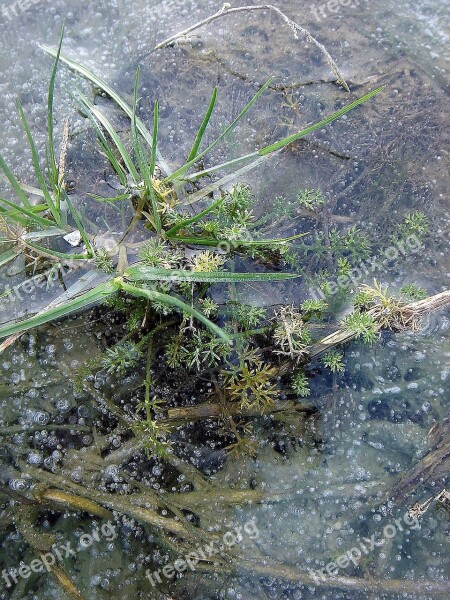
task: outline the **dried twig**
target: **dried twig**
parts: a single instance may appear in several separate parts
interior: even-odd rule
[[[181,37],[185,36],[193,31],[210,23],[224,16],[244,12],[263,10],[268,10],[273,11],[280,16],[293,32],[295,39],[299,39],[299,34],[306,37],[309,42],[314,44],[324,55],[332,71],[337,78],[337,82],[347,91],[350,91],[348,86],[344,78],[333,59],[323,44],[313,37],[310,32],[293,21],[278,8],[269,4],[231,8],[229,4],[224,4],[219,11],[207,18],[168,38],[156,46],[154,50],[160,49],[172,43]]]
[[[295,582],[305,585],[346,590],[356,590],[366,593],[373,590],[380,597],[385,594],[433,594],[433,598],[448,598],[450,591],[450,582],[443,580],[421,580],[364,578],[341,576],[326,576],[322,577],[311,570],[301,570],[297,568],[267,561],[263,563],[258,563],[246,560],[239,563],[240,569],[250,572]]]
[[[67,152],[69,136],[69,121],[67,118],[64,123],[63,136],[61,144],[60,156],[59,160],[58,171],[58,184],[62,189],[66,189],[66,184],[64,181],[66,171],[67,161]]]
[[[238,403],[230,403],[225,405],[220,403],[203,403],[198,405],[186,407],[169,408],[167,411],[167,421],[192,420],[207,418],[218,418],[225,414],[230,415],[249,416],[261,416],[261,412],[256,409],[242,409]],[[269,413],[271,414],[286,411],[312,413],[311,406],[303,405],[297,402],[283,401],[285,402],[278,402],[276,406],[270,409]]]

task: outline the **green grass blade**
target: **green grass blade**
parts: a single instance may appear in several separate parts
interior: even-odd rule
[[[90,194],[86,194],[99,202],[111,203],[112,204],[116,202],[122,201],[126,200],[130,198],[130,194],[123,194],[113,197],[107,197],[107,198],[97,195],[98,194],[88,193]]]
[[[0,215],[6,219],[12,220],[15,223],[20,225],[25,228],[30,225],[30,219],[21,215],[17,210],[8,210],[4,208],[4,207],[0,205]],[[0,203],[2,200],[0,197]]]
[[[264,148],[259,150],[258,153],[261,156],[272,153],[303,137],[316,130],[321,128],[345,114],[364,102],[366,102],[374,96],[380,93],[384,89],[384,85],[372,91],[324,119],[298,132]]]
[[[222,133],[219,137],[214,140],[208,147],[193,159],[188,162],[165,179],[166,183],[179,178],[192,166],[197,162],[218,144],[236,125],[240,121],[269,86],[273,78],[270,78],[260,89],[232,122]]]
[[[99,273],[96,269],[92,269],[86,272],[82,275],[62,293],[53,300],[50,303],[46,308],[46,310],[64,305],[66,302],[79,297],[86,289],[91,290],[93,289],[92,285],[98,282]]]
[[[231,246],[230,240],[216,239],[218,238],[195,236],[190,236],[176,235],[171,237],[170,236],[170,241],[176,243],[180,243],[190,245],[194,245],[212,247],[222,247],[226,248]],[[233,244],[236,242],[233,240]]]
[[[0,198],[0,202],[14,210],[10,211],[7,211],[3,214],[14,220],[14,213],[18,213],[26,216],[37,224],[43,227],[51,227],[53,228],[55,224],[54,221],[38,216],[33,210],[33,206],[30,211],[30,209],[23,207],[19,206],[12,202],[3,198]],[[22,224],[21,220],[17,219],[17,222],[20,222]]]
[[[70,199],[66,192],[63,192],[64,199],[79,231],[90,257],[94,256],[94,251],[91,244],[87,233],[81,220]]]
[[[87,259],[91,258],[91,255],[85,254],[71,254],[59,252],[39,245],[28,241],[26,244],[29,247],[43,253],[59,258],[70,260],[75,259],[73,260],[78,260]]]
[[[105,92],[124,112],[131,120],[133,109],[127,104],[115,90],[88,68],[63,54],[60,54],[60,61],[67,65],[71,69],[87,79],[96,86]],[[141,134],[150,146],[152,142],[152,136],[144,124],[138,117],[137,122],[137,126]],[[158,150],[157,155],[158,163],[165,175],[169,175],[171,171],[168,165]],[[56,57],[56,50],[44,45],[38,46],[45,52],[51,56]]]
[[[136,121],[136,115],[138,100],[137,94],[140,72],[140,68],[138,67],[135,78],[134,91],[133,113],[131,125],[131,134],[134,151],[139,167],[141,175],[144,181],[146,192],[152,208],[153,220],[156,232],[160,235],[161,229],[161,221],[158,209],[158,205],[155,194],[153,189],[152,178],[150,171],[150,167],[145,158],[145,154],[139,138]]]
[[[180,236],[177,235],[169,237],[171,242],[177,242],[189,245],[196,245],[212,247],[217,247],[223,244],[229,245],[231,242],[224,240],[219,240],[215,238],[206,237],[186,236]]]
[[[4,252],[0,254],[0,267],[2,267],[7,264],[13,260],[19,255],[20,251],[18,250],[11,249]]]
[[[43,193],[45,201],[56,223],[59,225],[61,224],[61,216],[56,207],[51,196],[46,183],[39,163],[39,159],[36,147],[29,128],[20,100],[17,101],[17,102],[22,122],[24,127],[31,151],[33,164],[36,176]]]
[[[151,177],[153,177],[155,171],[157,156],[158,141],[159,123],[159,104],[157,100],[156,99],[154,103],[153,134],[151,148],[151,154],[150,169]]]
[[[47,113],[48,142],[49,158],[49,172],[51,175],[51,179],[53,183],[53,187],[56,191],[58,187],[59,179],[59,172],[55,157],[54,144],[53,110],[55,82],[64,33],[64,25],[62,25],[61,32],[57,52],[50,79],[48,92]]]
[[[216,103],[218,89],[216,85],[213,90],[212,96],[206,113],[201,125],[196,136],[194,143],[190,152],[187,158],[187,162],[194,160],[197,155],[199,149],[206,129],[210,120]]]
[[[133,149],[138,164],[141,177],[144,181],[145,186],[148,192],[152,186],[150,173],[149,170],[149,165],[145,158],[144,150],[140,141],[136,123],[137,115],[138,95],[137,97],[140,72],[140,67],[138,67],[135,76],[133,102],[133,112],[131,122],[131,137]]]
[[[186,218],[166,232],[166,237],[170,238],[176,234],[179,230],[192,224],[197,222],[220,205],[223,201],[223,198],[219,198],[209,206],[199,213],[190,218]]]
[[[151,301],[159,302],[173,308],[177,308],[184,313],[191,315],[200,321],[216,335],[231,345],[232,341],[231,339],[223,330],[208,319],[201,313],[176,297],[166,294],[151,290],[142,289],[123,282],[118,282],[118,286],[124,291],[134,296],[146,298]]]
[[[105,115],[94,106],[90,102],[85,96],[79,93],[78,96],[84,107],[90,111],[93,116],[97,119],[107,132],[120,154],[128,172],[136,185],[140,182],[140,177],[131,157],[121,139],[110,122]]]
[[[201,200],[223,186],[230,183],[230,182],[238,179],[245,174],[254,169],[270,158],[269,156],[260,157],[257,153],[253,154],[258,158],[251,163],[235,171],[204,187],[198,191],[188,195],[183,203],[186,205],[191,205]]]
[[[161,234],[161,228],[162,230],[160,217],[158,209],[158,205],[154,189],[151,187],[149,191],[149,196],[152,208],[153,219],[154,221],[155,229],[158,234]]]
[[[31,204],[25,192],[22,188],[21,185],[7,165],[2,156],[0,154],[0,167],[5,174],[8,181],[19,199],[26,208],[30,209],[32,205]]]
[[[264,157],[277,151],[283,148],[289,144],[321,128],[352,110],[359,105],[367,101],[384,89],[384,86],[376,89],[322,120],[300,131],[277,142],[250,154],[241,156],[237,158],[193,174],[186,177],[186,180],[192,181],[206,175],[209,175],[217,171],[232,167],[251,158]],[[202,196],[202,189],[200,192],[196,192],[188,204],[198,201]],[[248,167],[253,168],[259,164],[258,159],[246,167],[244,167],[244,171]],[[234,172],[230,175],[234,179]]]
[[[304,233],[284,238],[251,240],[251,241],[238,239],[232,240],[219,239],[207,237],[193,236],[179,236],[177,235],[169,237],[171,242],[178,242],[186,244],[195,245],[214,247],[223,247],[221,248],[231,247],[235,248],[239,247],[282,245],[294,240],[308,235],[308,233]]]
[[[270,246],[283,245],[287,243],[306,236],[310,233],[308,232],[282,238],[264,239],[264,238],[252,240],[234,240],[232,241],[240,246],[248,246],[246,247],[255,246]]]
[[[233,167],[239,164],[248,160],[257,158],[261,155],[256,151],[251,153],[214,166],[195,173],[184,178],[188,181],[195,181],[195,180],[218,171]]]
[[[155,268],[142,265],[130,267],[124,272],[124,277],[130,281],[182,281],[208,283],[228,283],[266,281],[279,281],[298,277],[298,275],[290,273],[242,273],[222,271],[206,272],[199,272],[188,270]]]
[[[83,310],[103,300],[117,292],[118,287],[113,282],[108,281],[85,293],[61,305],[49,310],[45,310],[29,318],[0,326],[0,339],[8,336],[26,331],[52,321],[65,317],[78,311]]]
[[[71,95],[73,99],[81,108],[93,126],[98,138],[99,143],[103,151],[117,175],[122,186],[127,186],[127,181],[126,174],[124,169],[117,159],[113,150],[110,146],[106,138],[93,115],[91,111],[81,99],[82,93],[77,96]]]
[[[22,191],[29,195],[34,195],[38,196],[43,197],[43,193],[40,189],[17,180],[18,184]],[[0,179],[5,180],[3,181],[8,182],[8,178],[4,175],[0,173]]]
[[[52,237],[59,237],[67,235],[70,231],[69,229],[67,230],[60,229],[53,227],[54,228],[49,228],[44,231],[30,231],[22,234],[21,238],[25,241],[29,240],[32,241]]]

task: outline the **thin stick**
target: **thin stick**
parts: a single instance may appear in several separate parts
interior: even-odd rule
[[[170,44],[179,38],[187,35],[193,31],[210,23],[226,15],[259,10],[271,10],[278,14],[293,32],[295,39],[299,39],[299,34],[306,37],[309,42],[314,44],[324,55],[332,71],[337,78],[337,82],[347,91],[350,91],[348,86],[343,76],[340,72],[334,60],[324,46],[312,36],[310,32],[293,21],[278,8],[269,4],[231,8],[229,4],[224,4],[219,11],[207,18],[168,38],[156,46],[154,50],[160,49]]]
[[[24,425],[9,426],[5,427],[0,427],[0,436],[8,436],[17,434],[22,433],[33,433],[39,431],[69,431],[84,432],[89,433],[92,431],[90,427],[86,426],[76,425],[68,425],[48,424],[46,425],[34,425],[30,426]]]
[[[412,318],[419,318],[450,305],[450,289],[440,293],[404,306],[400,309],[402,313]],[[333,333],[320,340],[306,350],[310,359],[320,354],[334,346],[347,342],[356,337],[356,334],[350,331],[343,326]],[[288,371],[290,367],[287,362],[283,367]],[[413,324],[411,320],[412,329],[414,330]],[[381,324],[378,329],[382,329]],[[370,310],[367,312],[370,314]]]
[[[229,415],[252,416],[261,416],[261,412],[254,409],[242,409],[238,403],[224,405],[220,403],[203,403],[195,406],[174,408],[167,409],[167,421],[191,420],[207,418],[215,418],[223,416],[225,414]],[[279,402],[275,407],[270,410],[269,414],[285,411],[304,412],[311,412],[311,406],[303,405],[298,402]]]
[[[317,586],[336,589],[362,591],[366,593],[370,591],[377,592],[379,598],[384,593],[409,594],[434,594],[433,598],[448,598],[450,591],[450,582],[443,580],[374,579],[343,576],[333,576],[323,575],[312,570],[307,571],[281,564],[271,562],[259,563],[243,559],[239,564],[239,568],[245,571],[279,579],[291,581],[308,586]]]
[[[418,316],[422,316],[445,307],[450,304],[450,290],[446,290],[438,294],[410,304],[403,308],[410,311],[415,314],[414,315]]]

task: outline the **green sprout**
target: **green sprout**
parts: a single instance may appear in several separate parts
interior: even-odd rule
[[[181,259],[180,253],[175,251],[171,248],[163,241],[156,238],[152,238],[141,246],[139,253],[140,260],[146,265],[152,267],[172,268],[172,267],[176,266]]]
[[[322,193],[318,190],[309,189],[299,190],[297,197],[297,201],[300,207],[312,211],[316,211],[322,207],[326,203]]]
[[[215,272],[221,270],[227,258],[222,255],[216,254],[208,250],[207,251],[203,251],[193,256],[191,260],[192,270],[196,272]]]
[[[334,350],[330,350],[322,356],[322,361],[325,366],[330,369],[332,373],[340,373],[345,370],[345,366],[343,362],[343,357],[342,353]]]
[[[265,308],[261,307],[242,304],[236,304],[231,306],[230,312],[231,316],[243,330],[247,330],[252,329],[260,325],[267,317],[267,312]]]
[[[424,299],[427,295],[427,291],[423,288],[410,283],[405,285],[401,287],[399,291],[401,295],[405,300],[410,301],[418,301]]]
[[[112,262],[108,252],[106,248],[101,248],[96,250],[92,260],[93,264],[97,269],[102,271],[107,274],[110,275],[114,274],[115,270]]]
[[[308,299],[302,303],[300,307],[302,311],[306,317],[310,317],[315,316],[319,317],[323,315],[326,311],[328,307],[328,303],[322,300],[312,299]]]
[[[421,240],[426,236],[429,230],[429,222],[427,217],[422,211],[408,212],[401,223],[398,224],[394,233],[392,236],[392,242],[397,243],[401,240],[407,239],[408,237],[415,236]]]
[[[102,358],[101,365],[107,372],[109,374],[115,373],[119,375],[124,375],[128,369],[136,365],[140,356],[140,353],[135,344],[131,342],[126,342],[123,344],[119,344],[111,348],[106,350],[104,357]]]
[[[276,399],[278,395],[278,388],[272,383],[272,379],[275,373],[275,369],[264,363],[255,353],[244,350],[238,365],[230,366],[228,370],[222,371],[222,376],[231,401],[238,401],[242,410],[255,410],[263,414],[273,408]]]
[[[372,343],[377,340],[379,336],[379,331],[378,333],[379,326],[373,316],[365,312],[355,311],[348,315],[343,322],[343,326],[358,338],[362,338],[365,343]]]
[[[307,377],[303,371],[298,371],[293,375],[291,386],[294,392],[299,396],[303,398],[309,396],[311,392],[309,385],[309,381]]]
[[[292,306],[285,306],[276,311],[274,318],[275,324],[273,333],[273,337],[275,344],[278,348],[275,352],[298,360],[307,353],[307,348],[311,340],[311,336],[305,325],[302,315]]]

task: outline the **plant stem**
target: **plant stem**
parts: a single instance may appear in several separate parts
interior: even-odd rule
[[[313,43],[324,55],[332,71],[337,76],[337,81],[346,91],[350,91],[348,86],[343,76],[340,72],[335,62],[323,44],[320,43],[310,32],[293,21],[277,7],[269,4],[238,7],[234,8],[228,8],[224,5],[221,9],[209,17],[168,38],[162,42],[155,46],[154,50],[161,49],[175,41],[179,38],[187,35],[193,31],[210,23],[224,16],[244,12],[266,10],[273,11],[281,17],[286,24],[290,27],[294,34],[295,39],[298,39],[299,33],[304,36],[308,41]]]

